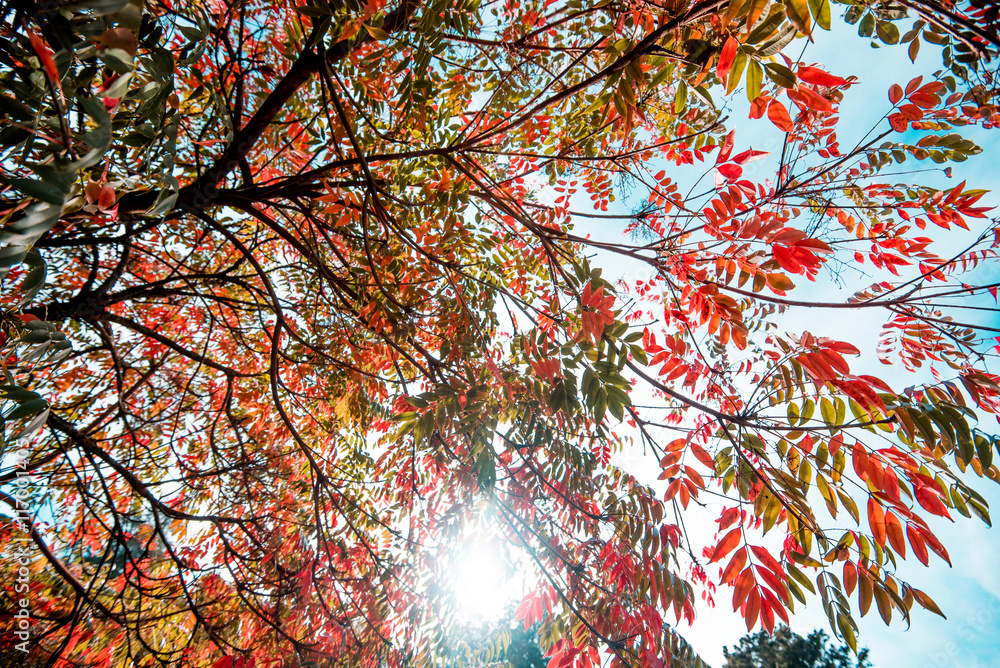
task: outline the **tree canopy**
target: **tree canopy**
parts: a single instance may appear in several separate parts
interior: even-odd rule
[[[1000,479],[994,459],[1000,376],[992,372],[997,224],[976,184],[943,184],[932,173],[981,152],[971,135],[995,124],[998,8],[986,0],[494,0],[240,0],[3,0],[0,4],[0,244],[3,453],[0,500],[9,505],[0,613],[9,655],[54,666],[433,666],[454,653],[449,629],[457,610],[450,583],[465,540],[484,540],[531,582],[515,617],[537,633],[552,667],[702,665],[681,635],[703,599],[730,606],[767,631],[810,598],[824,609],[837,636],[856,648],[857,618],[876,610],[886,623],[938,605],[896,571],[900,559],[950,561],[932,518],[990,517],[978,486]],[[846,48],[867,48],[888,67],[929,48],[940,52],[941,71],[895,84],[876,100],[886,112],[870,135],[840,144],[840,105],[862,74],[802,60],[803,45],[841,20]],[[855,359],[861,349],[830,336],[831,322],[864,313],[884,316],[882,335],[863,351],[895,369],[883,380]],[[715,537],[707,544],[683,519],[694,505],[715,513]],[[868,286],[845,299],[828,286],[847,270],[862,272]],[[780,315],[815,308],[815,331],[783,332]],[[756,127],[781,133],[780,149],[768,157],[750,143]],[[502,634],[463,659],[477,665],[504,656]],[[643,267],[642,279],[616,280],[623,265]],[[20,610],[30,610],[30,633],[18,637]],[[15,549],[32,554],[22,576]]]
[[[728,648],[724,649],[726,662],[722,668],[870,668],[871,664],[867,659],[867,649],[860,650],[856,656],[847,646],[829,646],[829,639],[822,630],[813,631],[805,638],[793,632],[787,626],[779,625],[772,635],[762,631],[741,638],[739,644],[730,652]]]

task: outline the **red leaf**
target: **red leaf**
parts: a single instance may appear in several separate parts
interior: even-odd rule
[[[906,96],[912,93],[918,89],[923,78],[921,74],[909,81],[905,89]]]
[[[724,45],[720,53],[719,61],[717,67],[717,73],[718,79],[722,82],[726,82],[730,70],[738,49],[738,43],[736,39],[730,36]]]
[[[832,112],[833,108],[830,101],[808,88],[801,88],[797,93],[799,100],[814,110],[822,112]]]
[[[917,485],[914,491],[915,497],[919,504],[927,511],[935,515],[951,518],[946,506],[941,501],[937,495],[927,487]]]
[[[929,560],[929,556],[924,539],[920,533],[912,527],[909,523],[906,528],[906,533],[914,553],[923,565],[927,567]]]
[[[918,528],[927,545],[937,554],[951,566],[952,565],[947,551],[933,533],[926,529]]]
[[[828,339],[820,339],[820,343],[826,348],[842,354],[860,355],[860,350],[852,344],[846,342],[836,341]]]
[[[788,615],[780,601],[777,600],[768,590],[764,589],[763,591],[764,595],[768,602],[771,611],[782,619],[786,625],[789,623]]]
[[[741,165],[758,160],[770,154],[768,151],[759,151],[751,149],[740,153],[732,158],[731,162]]]
[[[767,112],[769,120],[777,127],[784,132],[792,132],[794,128],[791,118],[785,106],[779,100],[772,100]]]
[[[716,163],[717,165],[728,161],[735,143],[734,136],[736,130],[732,130],[726,137],[720,148]]]
[[[738,507],[734,507],[726,510],[722,513],[718,521],[720,526],[720,532],[730,527],[739,519],[741,514]]]
[[[827,87],[831,87],[843,85],[847,83],[845,79],[830,74],[814,67],[803,66],[799,68],[797,74],[799,79],[807,83]]]
[[[748,631],[750,631],[756,623],[760,610],[761,599],[756,589],[751,591],[745,607],[743,611]]]
[[[774,627],[774,615],[770,605],[767,601],[763,601],[761,607],[761,621],[762,627],[766,628],[768,634],[772,634]]]
[[[100,210],[105,211],[113,207],[116,199],[116,194],[113,188],[109,185],[105,184],[101,189],[97,204]]]
[[[741,527],[736,527],[727,534],[718,544],[712,554],[709,563],[713,563],[720,560],[735,548],[741,539],[742,531]]]
[[[765,566],[777,574],[782,574],[782,568],[775,558],[762,546],[752,546],[751,549],[754,555],[763,562]]]
[[[788,595],[784,579],[778,577],[776,573],[767,568],[757,567],[757,573],[766,583],[771,588],[779,595],[781,599],[787,602]]]
[[[903,115],[908,121],[918,121],[924,118],[924,113],[921,108],[914,104],[905,104],[899,107],[899,113]]]
[[[888,94],[890,102],[894,105],[898,104],[898,103],[904,96],[902,87],[897,84],[893,84],[890,88]]]
[[[788,249],[782,246],[773,246],[772,253],[774,258],[782,268],[792,273],[798,274],[802,272],[802,267],[798,262],[794,254]]]
[[[896,132],[907,132],[909,122],[907,120],[902,114],[896,113],[890,115],[888,119],[891,126]]]
[[[729,163],[719,166],[718,169],[719,173],[729,181],[733,181],[741,177],[743,170],[739,165]]]

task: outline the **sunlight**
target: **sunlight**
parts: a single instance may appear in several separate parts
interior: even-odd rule
[[[473,540],[468,542],[456,557],[458,561],[454,567],[455,578],[453,584],[453,592],[458,606],[459,614],[465,621],[481,621],[498,619],[503,613],[505,608],[513,599],[517,592],[520,580],[500,561],[496,548],[488,543]]]

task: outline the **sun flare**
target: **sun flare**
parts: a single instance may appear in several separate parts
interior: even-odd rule
[[[470,542],[457,556],[458,561],[455,566],[454,593],[460,616],[467,621],[479,621],[497,619],[517,593],[519,579],[501,560],[493,547],[485,543]]]

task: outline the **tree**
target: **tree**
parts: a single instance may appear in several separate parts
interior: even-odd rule
[[[502,662],[514,668],[545,668],[548,661],[539,646],[537,638],[537,628],[525,627],[512,618],[513,608],[509,607],[502,619],[482,621],[457,626],[456,632],[448,642],[445,658],[446,665],[477,665],[494,661]]]
[[[762,631],[742,637],[732,653],[725,647],[724,652],[726,663],[723,668],[855,668],[870,668],[871,664],[867,659],[867,649],[860,650],[855,658],[850,648],[843,645],[832,647],[827,645],[829,639],[822,630],[813,631],[806,639],[793,632],[786,626],[781,625],[770,635]]]
[[[518,605],[517,619],[538,633],[553,668],[595,665],[701,665],[676,628],[695,619],[695,600],[729,594],[749,626],[771,629],[799,603],[818,596],[836,633],[855,648],[856,618],[876,607],[886,622],[936,603],[894,571],[903,557],[950,559],[928,518],[989,515],[975,479],[997,480],[996,437],[981,419],[997,412],[1000,377],[990,371],[996,285],[976,267],[996,258],[997,224],[973,185],[943,186],[912,170],[961,161],[979,152],[966,129],[992,129],[996,115],[997,6],[984,0],[814,1],[402,0],[398,3],[171,0],[7,0],[1,4],[0,259],[3,341],[4,500],[18,520],[3,528],[7,549],[30,544],[31,637],[3,633],[8,653],[56,666],[431,666],[444,654],[456,604],[448,588],[458,543],[476,534],[531,571],[536,584]],[[941,49],[944,71],[893,86],[876,132],[850,148],[838,142],[839,105],[854,83],[850,72],[794,59],[841,7],[863,44]],[[887,321],[875,353],[914,379],[905,391],[857,368],[857,347],[816,333],[778,331],[778,314],[803,307],[836,314],[883,312]],[[751,105],[749,128],[777,127],[784,136],[769,179],[744,167],[761,156],[722,111],[743,89]],[[802,286],[850,267],[866,270],[872,284],[847,300],[816,301]],[[718,539],[693,545],[681,512],[693,503],[718,510]],[[658,459],[665,489],[643,484],[615,456],[625,450]],[[590,261],[595,253],[647,269],[642,281],[612,282]],[[16,630],[18,562],[3,560],[3,621]],[[599,239],[577,232],[581,220],[620,225],[633,239]],[[630,192],[631,211],[610,206]],[[886,47],[878,58],[906,57]]]

